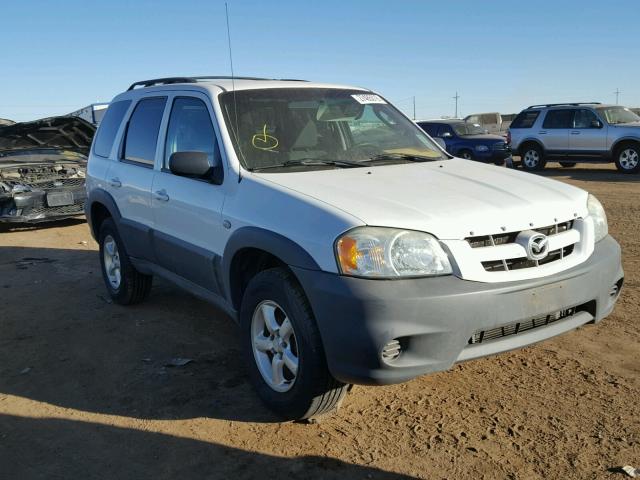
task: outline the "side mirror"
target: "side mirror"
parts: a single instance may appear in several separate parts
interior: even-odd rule
[[[601,121],[597,120],[593,120],[591,123],[591,128],[595,128],[599,129],[603,127],[603,125]]]
[[[185,151],[183,152],[174,152],[169,159],[169,168],[172,173],[176,175],[199,178],[211,178],[212,170],[218,165],[210,165],[207,154],[203,152],[193,151]]]
[[[452,136],[453,135],[449,132],[445,132],[440,135],[441,138],[451,138]]]

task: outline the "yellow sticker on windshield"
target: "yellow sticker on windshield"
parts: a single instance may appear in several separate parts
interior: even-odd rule
[[[268,134],[267,133],[267,124],[264,123],[263,132],[258,134],[253,135],[252,140],[252,146],[257,149],[271,151],[278,147],[279,143],[277,138]]]

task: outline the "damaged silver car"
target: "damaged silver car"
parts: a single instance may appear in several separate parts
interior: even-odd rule
[[[57,220],[84,215],[84,206],[86,195],[84,187],[87,157],[96,128],[89,123],[77,117],[54,117],[0,127],[0,222],[19,222],[32,223]]]

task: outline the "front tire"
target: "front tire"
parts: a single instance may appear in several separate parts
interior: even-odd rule
[[[240,317],[245,357],[250,370],[251,381],[258,395],[269,408],[286,420],[301,420],[324,415],[338,408],[348,389],[348,385],[334,379],[329,372],[321,339],[311,308],[302,289],[289,271],[283,268],[273,268],[259,273],[250,281],[244,294],[240,311]]]
[[[545,162],[542,150],[539,146],[534,144],[524,146],[521,156],[521,162],[523,169],[529,171],[534,171],[541,170],[545,167]]]
[[[472,152],[468,150],[461,150],[459,154],[461,159],[462,158],[468,160],[474,160],[474,158]]]
[[[101,266],[104,282],[110,296],[114,302],[123,305],[130,305],[142,302],[149,294],[152,284],[152,276],[142,274],[135,269],[131,263],[117,229],[112,219],[108,218],[102,222],[99,232],[99,241]]]
[[[615,161],[616,167],[620,172],[630,174],[640,172],[640,146],[633,144],[626,144],[617,150],[615,157]]]

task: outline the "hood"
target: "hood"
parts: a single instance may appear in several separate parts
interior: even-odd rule
[[[290,173],[254,174],[260,178],[312,197],[352,215],[366,225],[402,228],[429,232],[441,239],[461,239],[466,237],[513,231],[545,226],[587,215],[587,192],[576,187],[532,174],[458,159],[437,162],[405,164],[365,168],[337,169]]]
[[[460,136],[461,139],[465,140],[482,141],[501,142],[505,142],[505,137],[499,135],[491,134],[477,134],[475,135],[470,135]]]
[[[626,123],[610,125],[611,126],[617,128],[640,128],[640,122],[632,122],[630,123]]]
[[[96,130],[95,126],[77,117],[71,116],[60,116],[47,118],[29,122],[22,122],[0,127],[0,154],[5,155],[10,152],[58,149],[68,151],[76,152],[87,156]]]

